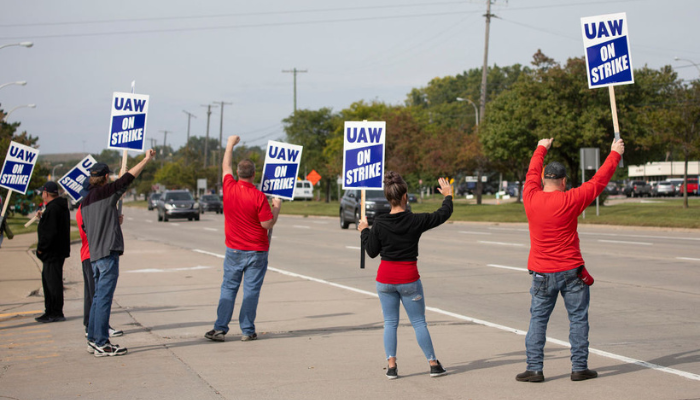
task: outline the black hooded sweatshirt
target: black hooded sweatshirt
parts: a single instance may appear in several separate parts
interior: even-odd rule
[[[58,197],[47,204],[39,222],[37,233],[38,233],[37,256],[41,261],[47,261],[70,257],[70,213],[66,198]]]
[[[381,260],[392,261],[417,261],[418,253],[418,242],[423,232],[438,226],[447,221],[453,212],[452,196],[445,196],[442,205],[436,212],[415,214],[410,211],[406,211],[394,214],[383,214],[376,217],[372,228],[366,228],[361,233],[361,239],[369,257],[374,258],[381,253]]]

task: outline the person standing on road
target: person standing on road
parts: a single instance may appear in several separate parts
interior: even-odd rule
[[[277,198],[272,199],[272,211],[265,195],[254,186],[255,166],[253,162],[247,159],[241,161],[237,167],[238,182],[233,178],[232,161],[232,149],[241,139],[237,136],[229,136],[223,159],[223,206],[225,222],[226,253],[224,263],[224,274],[217,311],[217,319],[212,330],[206,332],[205,336],[208,340],[223,342],[228,331],[233,312],[235,300],[239,287],[243,282],[243,298],[239,315],[239,325],[242,332],[242,341],[257,340],[257,335],[254,324],[261,289],[267,269],[269,246],[268,230],[272,229],[276,222],[281,208],[281,200]]]
[[[95,291],[95,282],[90,257],[89,246],[87,240],[87,236],[83,228],[82,207],[81,203],[76,213],[76,221],[81,239],[81,248],[80,252],[84,282],[84,314],[83,321],[86,337],[89,323],[89,318]],[[108,329],[109,337],[118,337],[123,335],[123,330],[115,330],[110,325]],[[123,222],[123,215],[119,215],[119,222],[120,226]],[[88,350],[93,349],[90,346]]]
[[[436,357],[432,342],[425,318],[425,302],[423,289],[417,267],[418,243],[423,233],[446,222],[453,212],[452,189],[449,183],[443,178],[439,179],[439,192],[445,196],[441,207],[433,213],[414,214],[407,210],[407,184],[399,174],[389,170],[384,177],[384,193],[392,208],[389,214],[379,215],[370,230],[366,217],[362,218],[358,226],[361,236],[362,243],[371,259],[381,254],[381,262],[377,271],[376,286],[384,317],[384,346],[388,364],[386,375],[389,380],[398,378],[396,359],[397,351],[397,331],[399,320],[400,304],[402,303],[414,329],[418,343],[429,363],[431,378],[448,374]]]
[[[120,225],[120,217],[117,207],[117,203],[128,187],[142,171],[147,163],[155,157],[155,150],[147,150],[144,159],[114,182],[109,183],[110,168],[104,163],[95,163],[90,170],[90,184],[89,191],[83,200],[81,207],[83,222],[82,227],[87,235],[90,257],[95,283],[95,291],[88,321],[88,351],[92,351],[96,357],[126,355],[127,350],[109,342],[109,324],[112,301],[119,274],[119,257],[124,253],[124,240]]]
[[[579,381],[596,378],[598,372],[588,369],[588,311],[590,299],[590,288],[582,279],[589,281],[580,249],[577,228],[577,218],[605,188],[614,173],[624,151],[624,142],[620,139],[613,142],[610,153],[594,177],[577,188],[566,191],[567,176],[565,166],[555,161],[548,164],[542,172],[544,158],[554,139],[540,139],[530,163],[523,192],[523,201],[528,220],[531,244],[528,262],[528,270],[533,276],[531,290],[531,318],[526,340],[527,370],[515,376],[517,381],[528,382],[544,382],[543,366],[547,324],[560,292],[563,298],[570,322],[570,335],[572,371],[570,380]]]
[[[63,310],[64,301],[63,290],[63,266],[66,258],[70,257],[70,213],[67,200],[63,197],[59,197],[58,185],[52,181],[48,181],[41,190],[41,196],[45,206],[45,210],[36,212],[39,222],[37,230],[38,240],[36,255],[43,262],[42,275],[42,283],[45,301],[45,313],[41,316],[34,319],[38,322],[45,323],[65,321]]]

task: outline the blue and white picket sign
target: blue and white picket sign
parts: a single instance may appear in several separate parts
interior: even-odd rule
[[[618,13],[599,16],[581,18],[581,26],[586,57],[589,89],[618,85],[634,83],[633,71],[627,23],[626,13]]]
[[[29,185],[33,170],[39,154],[39,150],[34,148],[11,141],[0,176],[0,186],[19,193],[25,194]]]
[[[130,150],[143,152],[146,133],[146,128],[149,99],[148,95],[114,92],[111,107],[111,113],[110,132],[108,140],[108,148],[113,149]]]
[[[273,141],[268,141],[265,162],[263,169],[263,175],[261,183],[261,191],[266,194],[288,200],[293,200],[295,187],[301,159],[303,147],[298,145]]]
[[[89,154],[72,169],[61,178],[58,182],[74,201],[80,201],[84,195],[82,193],[85,182],[89,179],[90,174],[89,170],[97,161]]]
[[[344,141],[343,164],[343,189],[383,189],[383,180],[385,161],[386,121],[370,121],[356,122],[346,121],[344,127]]]

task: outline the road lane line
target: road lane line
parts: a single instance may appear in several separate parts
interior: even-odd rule
[[[614,237],[630,237],[634,238],[657,239],[683,240],[700,241],[700,238],[690,237],[672,237],[666,236],[644,235],[624,234],[606,233],[584,232],[579,232],[579,235],[592,235]]]
[[[124,272],[129,273],[159,273],[163,272],[182,271],[201,270],[214,268],[209,266],[197,266],[195,267],[176,268],[170,269],[144,269],[124,271]]]
[[[218,232],[218,229],[206,227],[202,228],[205,230],[211,231]]]
[[[700,261],[700,258],[696,258],[682,257],[676,257],[676,258],[681,260],[696,261]]]
[[[501,245],[508,246],[516,246],[520,247],[525,246],[524,244],[516,243],[501,242],[483,241],[477,241],[478,243],[487,244]]]
[[[149,223],[153,223],[153,221],[151,220],[145,220],[145,222]]]
[[[639,360],[589,347],[589,352],[608,358],[614,359],[623,362],[687,378],[693,380],[700,381],[700,375]],[[426,307],[426,310],[430,311],[480,325],[489,327],[523,336],[527,335],[527,331],[521,330],[479,319],[474,318],[432,307]],[[320,279],[270,267],[267,268],[270,270],[285,275],[323,284],[354,292],[373,297],[379,296],[375,293],[343,285]],[[553,338],[547,336],[546,341],[567,348],[571,348],[568,342]],[[194,249],[193,251],[221,258],[226,258],[222,255],[202,250]]]
[[[306,229],[310,229],[310,226],[298,225],[293,225],[293,227],[297,228]]]
[[[170,225],[175,226],[180,226],[180,224],[178,223],[170,223]]]
[[[40,314],[44,312],[40,310],[35,310],[37,311],[32,311],[16,312],[0,314],[0,318],[11,317],[22,315],[33,314]]]
[[[313,221],[313,223],[318,224],[328,224],[328,222],[326,221]]]
[[[644,245],[648,246],[653,245],[653,243],[647,242],[638,242],[624,241],[608,240],[598,239],[598,242],[609,243],[625,244],[640,245]]]
[[[492,230],[507,231],[516,231],[529,232],[529,230],[528,229],[518,228],[499,228],[489,227],[488,229]]]
[[[361,250],[361,247],[353,246],[344,246],[348,249],[359,250]]]
[[[459,233],[464,234],[477,234],[486,235],[490,235],[493,233],[487,232],[469,231],[459,231]]]
[[[508,266],[493,264],[487,264],[488,267],[492,267],[505,269],[509,269],[518,271],[522,271],[526,272],[529,271],[525,268],[521,268]]]
[[[127,217],[128,222],[129,221],[133,221],[135,219],[131,217]]]

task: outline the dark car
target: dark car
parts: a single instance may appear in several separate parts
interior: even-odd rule
[[[340,227],[347,230],[351,223],[358,224],[360,219],[361,211],[361,190],[347,190],[341,198],[339,216],[340,220]],[[382,190],[366,190],[365,213],[369,224],[372,224],[375,218],[379,215],[391,212],[391,205],[386,199]],[[410,201],[407,205],[407,210],[410,210]]]
[[[651,197],[651,186],[644,181],[631,181],[624,187],[624,193],[626,197]]]
[[[149,198],[147,203],[148,205],[148,209],[149,211],[154,209],[157,208],[157,203],[161,196],[161,193],[154,193],[149,196]]]
[[[619,190],[618,185],[614,182],[609,182],[605,190],[611,195],[615,195],[619,194]]]
[[[166,222],[171,218],[186,218],[191,221],[194,220],[198,221],[200,218],[199,209],[191,193],[186,190],[173,190],[164,192],[158,202],[157,208],[158,212],[158,221],[162,221]]]
[[[218,214],[223,212],[223,204],[219,196],[215,195],[202,195],[199,200],[199,210],[202,214],[206,211],[215,212]]]
[[[461,182],[456,189],[456,193],[458,196],[462,196],[466,194],[476,194],[477,188],[477,182],[472,181],[468,182]],[[495,193],[495,188],[490,184],[482,181],[482,194],[488,194],[490,195]]]

